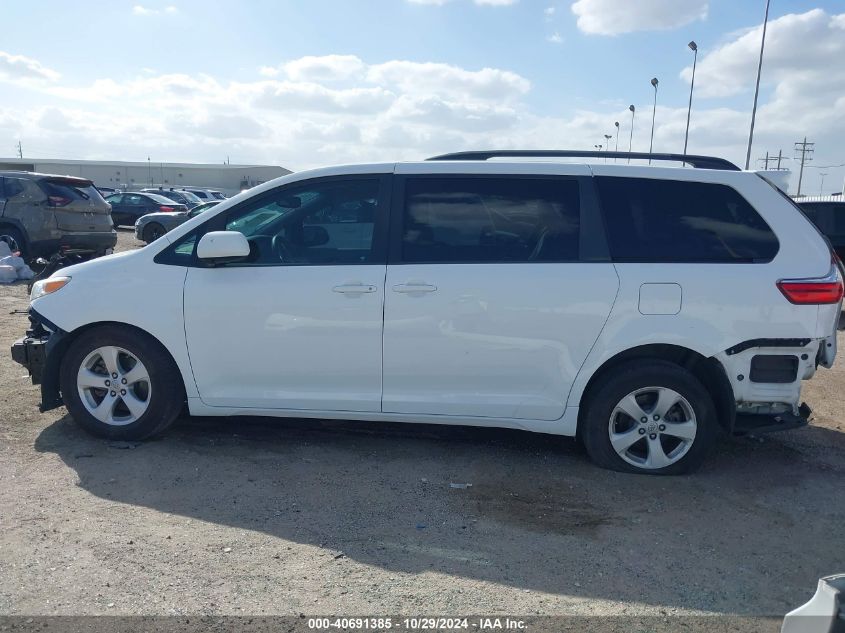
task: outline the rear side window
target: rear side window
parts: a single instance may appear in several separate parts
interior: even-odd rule
[[[5,180],[5,197],[10,199],[22,193],[25,189],[24,182],[22,179],[7,177]]]
[[[39,184],[44,192],[50,197],[54,197],[69,201],[84,200],[101,200],[101,194],[92,183],[86,183],[70,181],[54,180],[42,180]]]
[[[491,262],[554,262],[577,261],[579,257],[580,201],[578,181],[573,178],[410,178],[406,181],[402,246],[402,261],[412,263]]]
[[[776,236],[755,209],[733,188],[719,184],[617,177],[597,177],[596,182],[603,209],[612,259],[618,262],[699,262],[706,263],[767,262],[773,259],[779,247]]]

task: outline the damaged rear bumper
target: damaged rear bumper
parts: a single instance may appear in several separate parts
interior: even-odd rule
[[[737,414],[734,426],[734,435],[742,435],[774,432],[800,428],[807,425],[812,418],[812,409],[805,403],[801,403],[797,413],[784,412],[776,414]]]

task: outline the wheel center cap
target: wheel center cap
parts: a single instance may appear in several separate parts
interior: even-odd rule
[[[647,432],[649,433],[653,433],[657,432],[658,428],[658,424],[654,422],[650,422],[646,427]]]

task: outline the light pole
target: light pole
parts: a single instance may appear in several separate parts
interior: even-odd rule
[[[697,54],[698,48],[695,41],[689,41],[688,46],[694,53],[694,60],[691,83],[686,128],[683,154],[687,155],[688,138],[690,121],[692,100],[693,94],[695,75],[697,60]]]
[[[151,172],[151,165],[150,158],[148,155],[148,174],[150,187],[154,186],[153,185],[153,182]]]
[[[659,82],[656,77],[651,79],[651,84],[654,88],[654,96],[653,115],[649,153],[651,155],[653,149],[653,139],[655,123],[657,94],[658,86]],[[651,156],[649,158],[649,164],[651,164]]]
[[[605,134],[604,137],[606,139],[605,150],[606,154],[609,149],[609,145],[610,141],[613,137],[613,136],[609,134]],[[605,162],[607,162],[607,157],[605,157]]]
[[[628,152],[631,153],[632,149],[632,141],[634,125],[635,110],[635,106],[632,104],[628,106],[631,113],[631,125],[629,139],[629,148]],[[627,160],[627,163],[630,164],[630,155]]]
[[[758,66],[755,91],[750,128],[745,168],[747,171],[750,167],[750,162],[756,113],[759,91],[762,65],[769,10],[770,0],[766,0],[766,5]]]
[[[823,191],[824,180],[827,174],[827,172],[819,172],[819,173],[821,180],[819,194],[820,196],[824,196]]]
[[[615,151],[618,153],[619,138],[620,124],[617,120],[614,124],[616,129],[616,138]],[[616,163],[618,158],[614,157],[614,163]]]

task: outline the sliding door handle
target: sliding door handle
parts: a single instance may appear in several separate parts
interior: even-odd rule
[[[375,285],[371,285],[356,283],[348,283],[333,287],[333,291],[337,293],[352,295],[371,293],[377,292],[377,288]]]
[[[404,284],[398,284],[393,286],[393,291],[398,293],[409,294],[419,294],[435,292],[438,288],[436,286],[422,282],[415,281],[411,281]]]

